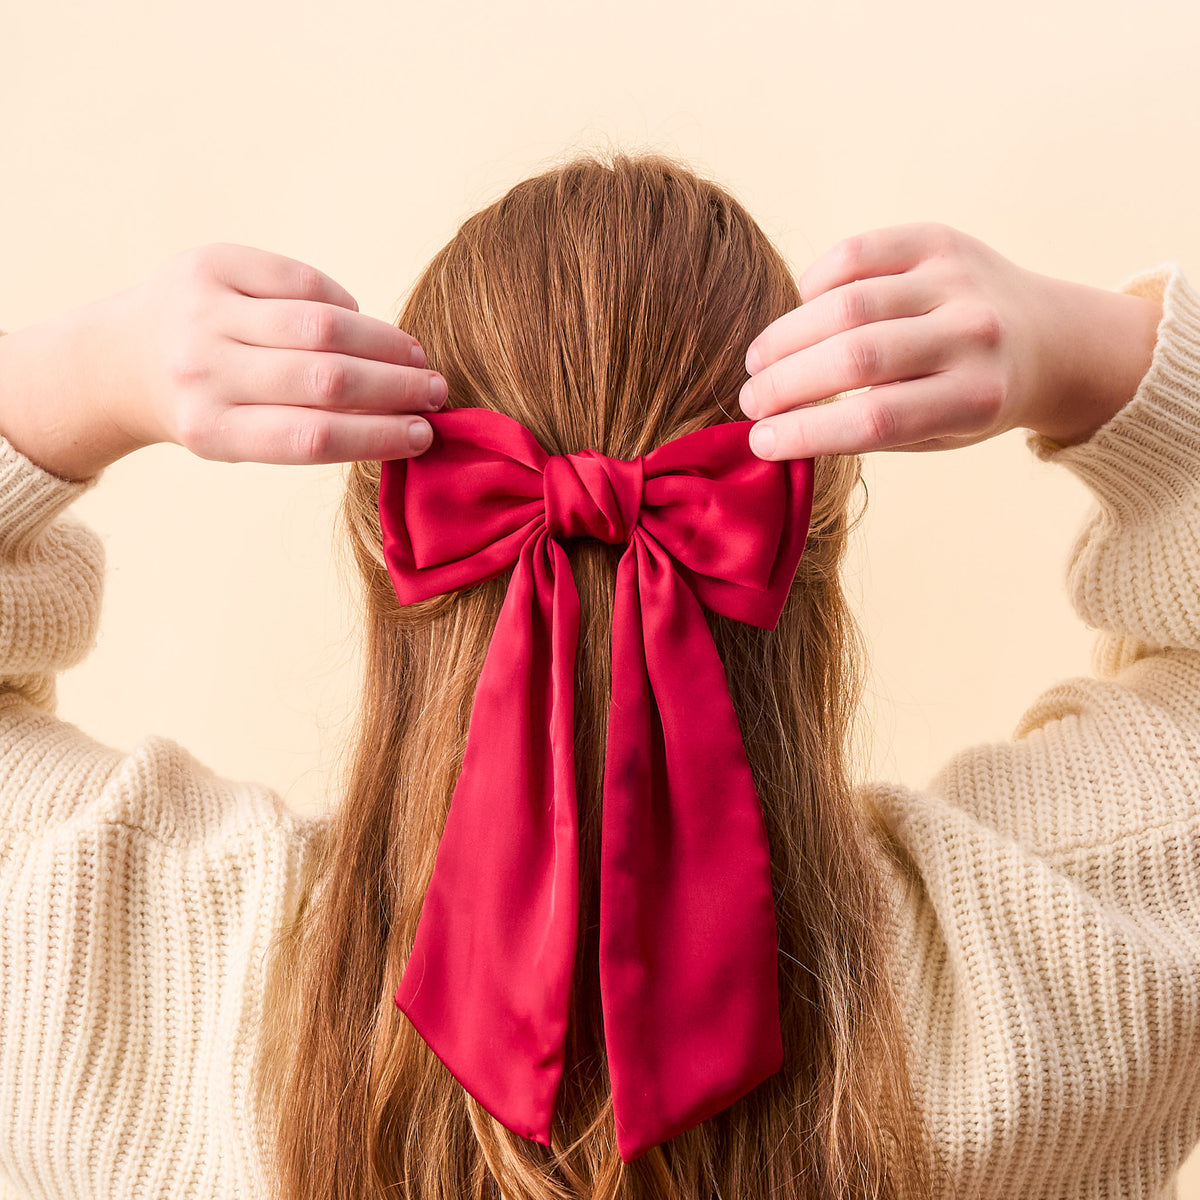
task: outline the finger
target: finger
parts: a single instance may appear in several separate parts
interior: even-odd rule
[[[290,298],[325,302],[357,311],[358,306],[353,296],[327,274],[304,262],[257,248],[233,243],[212,243],[197,250],[213,277],[248,296],[263,298]]]
[[[230,347],[233,358],[226,377],[241,380],[240,393],[228,398],[236,404],[308,406],[348,412],[418,412],[440,407],[446,397],[445,378],[434,372],[335,353],[245,345],[234,342]]]
[[[914,222],[875,229],[844,239],[813,261],[799,277],[798,288],[805,304],[822,293],[852,281],[908,271],[924,259],[941,252],[953,242],[956,231],[945,225],[933,222]]]
[[[212,430],[194,436],[187,446],[202,457],[231,462],[251,461],[279,465],[310,465],[364,460],[379,461],[417,456],[431,445],[432,433],[428,422],[418,417],[344,414],[284,405],[235,405],[222,410]],[[421,444],[415,435],[420,430],[430,430],[430,440]]]
[[[882,450],[901,449],[932,438],[977,433],[986,427],[987,409],[983,396],[973,397],[959,376],[949,372],[927,378],[892,383],[849,396],[758,422],[751,427],[750,447],[761,457],[772,459],[806,458],[829,454],[856,454]],[[767,454],[760,450],[759,429],[768,429],[774,436],[775,448]]]
[[[746,382],[738,398],[743,411],[752,418],[763,418],[853,389],[917,378],[944,367],[954,351],[955,341],[948,331],[949,319],[938,310],[923,316],[886,321],[839,333],[795,354],[788,355]]]
[[[853,281],[827,291],[774,321],[763,330],[749,347],[746,360],[747,373],[754,375],[788,355],[796,353],[840,332],[876,322],[926,314],[936,307],[939,297],[932,280],[921,274],[912,272],[862,281]]]
[[[388,322],[332,304],[317,301],[245,297],[234,296],[225,333],[241,343],[254,346],[330,352],[399,365],[425,368],[425,358],[413,337]]]

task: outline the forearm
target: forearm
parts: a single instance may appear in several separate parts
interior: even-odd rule
[[[90,478],[106,466],[143,445],[111,420],[109,402],[122,384],[115,376],[113,348],[123,299],[117,296],[105,298],[0,338],[0,433],[30,460],[60,478],[74,480]]]
[[[1055,312],[1047,318],[1055,326],[1071,330],[1072,336],[1055,340],[1058,405],[1051,411],[1041,415],[1030,428],[1065,447],[1086,441],[1132,398],[1150,367],[1163,306],[1157,300],[1056,279],[1051,290]]]

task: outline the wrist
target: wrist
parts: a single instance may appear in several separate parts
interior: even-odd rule
[[[1047,323],[1053,362],[1047,377],[1054,381],[1052,404],[1029,423],[1029,428],[1063,446],[1083,443],[1132,399],[1150,367],[1162,313],[1161,302],[1149,298],[1065,281],[1055,281],[1053,318]]]
[[[112,398],[123,385],[114,306],[102,299],[0,338],[0,431],[18,451],[48,472],[70,481],[88,479],[119,458],[148,443],[112,417]]]

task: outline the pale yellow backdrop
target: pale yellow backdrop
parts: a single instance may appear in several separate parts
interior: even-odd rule
[[[5,2],[0,10],[0,264],[0,328],[16,329],[139,281],[176,250],[213,240],[245,242],[314,263],[348,288],[364,311],[390,320],[415,273],[465,216],[567,151],[600,145],[669,150],[723,181],[752,210],[798,271],[842,236],[912,219],[946,221],[1036,271],[1108,287],[1140,269],[1173,258],[1200,284],[1200,78],[1200,8],[1191,0],[1070,0],[772,3],[432,3],[212,0],[202,4]],[[102,634],[90,659],[61,678],[61,714],[118,747],[153,731],[174,737],[221,773],[270,783],[302,810],[329,803],[359,662],[348,590],[332,551],[341,469],[209,463],[162,445],[115,464],[76,510],[102,534],[110,559]],[[951,752],[976,741],[1007,738],[1026,704],[1058,678],[1088,671],[1092,636],[1070,610],[1062,587],[1067,551],[1089,501],[1066,470],[1033,460],[1017,430],[985,445],[943,454],[877,454],[866,462],[871,506],[856,547],[852,584],[873,650],[870,773],[920,786]],[[1193,1159],[1181,1194],[1200,1199],[1200,1159]]]

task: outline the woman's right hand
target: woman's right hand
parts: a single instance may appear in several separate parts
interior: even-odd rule
[[[795,458],[885,450],[936,450],[968,446],[1020,426],[1066,445],[1085,440],[1132,397],[1150,364],[1162,307],[1153,300],[1038,275],[1007,260],[978,239],[939,223],[916,223],[879,229],[843,240],[809,266],[799,281],[803,304],[770,324],[754,341],[746,357],[750,379],[741,392],[742,411],[755,420],[750,445],[763,458]],[[773,452],[759,443],[764,430],[774,435]]]

